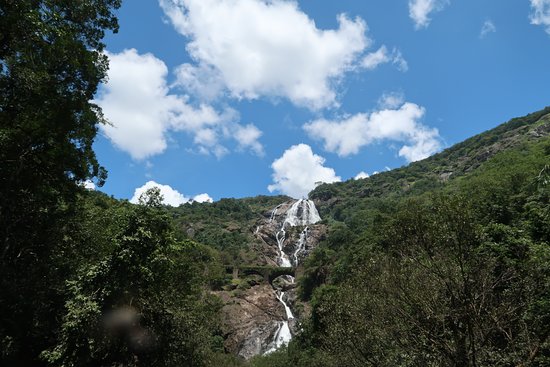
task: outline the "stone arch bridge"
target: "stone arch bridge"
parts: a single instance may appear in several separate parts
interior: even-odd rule
[[[265,281],[270,283],[276,278],[280,276],[285,275],[295,276],[297,270],[293,267],[286,267],[264,266],[236,266],[230,265],[225,267],[227,274],[232,274],[233,279],[237,279],[241,276],[251,275],[254,274],[259,275],[263,277]]]

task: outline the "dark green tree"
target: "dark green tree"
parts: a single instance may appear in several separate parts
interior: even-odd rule
[[[105,178],[105,171],[98,163],[92,148],[98,126],[103,120],[100,109],[91,102],[99,84],[105,78],[108,65],[102,40],[107,30],[117,31],[118,25],[113,12],[120,6],[120,0],[1,0],[0,5],[0,348],[0,365],[36,365],[36,358],[41,350],[51,343],[53,326],[60,301],[59,290],[65,279],[69,259],[60,262],[67,247],[73,246],[70,219],[75,216],[75,200],[81,182],[95,177],[100,185]]]
[[[339,356],[335,366],[541,366],[547,363],[549,329],[548,324],[548,244],[533,243],[523,230],[500,223],[483,223],[479,217],[485,217],[485,212],[478,213],[474,204],[464,197],[436,196],[428,199],[407,201],[400,206],[391,221],[381,229],[386,235],[373,246],[364,245],[369,250],[347,280],[336,286],[326,285],[316,290],[313,300],[312,327],[308,336],[323,351]],[[507,203],[494,203],[503,206]]]
[[[98,228],[108,218],[110,223],[98,231],[112,234],[97,256],[84,261],[73,278],[67,280],[67,295],[56,338],[55,345],[42,353],[42,358],[53,366],[198,366],[206,366],[212,355],[212,334],[216,331],[217,321],[216,315],[220,306],[215,298],[202,291],[208,282],[211,268],[217,259],[215,251],[191,241],[177,241],[170,219],[160,204],[162,199],[158,190],[152,189],[144,195],[139,206],[127,205],[115,206],[105,209],[86,223],[86,227]],[[93,238],[102,238],[96,234]]]

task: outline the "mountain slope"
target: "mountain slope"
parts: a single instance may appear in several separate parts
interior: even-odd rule
[[[321,186],[312,193],[328,226],[328,235],[306,261],[303,275],[299,280],[301,298],[310,300],[312,312],[299,339],[278,355],[258,360],[258,366],[456,366],[550,366],[550,159],[549,117],[548,109],[500,126],[421,162],[367,179]]]
[[[549,255],[545,249],[550,239],[550,215],[546,180],[550,158],[550,107],[530,115],[512,120],[422,161],[365,179],[321,185],[309,194],[318,208],[323,221],[310,247],[309,256],[296,270],[298,287],[290,303],[300,318],[304,331],[288,350],[253,362],[265,367],[278,358],[284,358],[284,365],[309,366],[340,366],[344,358],[347,365],[413,366],[418,365],[476,365],[471,358],[512,360],[524,358],[520,348],[545,348],[546,329],[536,330],[534,326],[550,314],[546,308],[547,296],[533,288],[537,282],[547,282],[550,277],[541,265]],[[183,237],[190,237],[220,250],[223,265],[237,267],[275,266],[277,253],[276,229],[268,230],[273,209],[285,201],[289,207],[290,198],[281,196],[223,200],[213,204],[195,204],[169,210]],[[217,292],[224,302],[226,351],[250,356],[265,349],[255,339],[270,340],[273,326],[284,320],[284,309],[277,302],[274,291],[279,285],[264,282],[256,273],[226,279]],[[493,284],[488,288],[472,287],[475,297],[490,297],[486,304],[471,303],[459,288],[469,283],[453,276],[465,263],[469,267],[465,274],[478,284]],[[466,335],[458,328],[451,339],[431,328],[448,328],[438,323],[439,318],[476,324],[472,335]],[[492,317],[510,328],[491,336],[480,336],[498,327],[484,319]],[[448,271],[440,277],[415,266],[416,261],[432,269],[442,267]],[[440,287],[447,284],[464,306],[448,304],[449,294]],[[485,313],[482,319],[475,319],[460,307],[476,307]],[[520,319],[508,317],[506,311],[499,310],[499,302],[517,311]],[[478,347],[483,353],[471,350],[481,338],[489,338],[490,348]],[[297,242],[301,229],[289,230],[289,246]],[[401,346],[387,344],[394,334],[399,335]],[[388,319],[392,311],[410,319],[411,324],[398,317]],[[398,357],[405,347],[410,349],[410,357]],[[506,339],[507,331],[515,334],[520,341]],[[360,345],[369,355],[355,355]],[[411,291],[410,295],[400,293],[405,284]],[[468,341],[473,347],[459,343],[454,337]],[[408,314],[412,309],[423,313],[414,317]],[[462,314],[465,321],[456,320],[455,312]],[[449,349],[443,354],[437,342]],[[535,311],[529,311],[538,302],[542,302]],[[405,296],[414,298],[401,304]],[[437,333],[434,340],[429,339],[430,333]],[[457,228],[454,223],[465,223],[463,227]],[[540,342],[528,344],[534,338]]]
[[[523,117],[513,119],[488,131],[468,139],[424,160],[387,172],[383,172],[366,179],[354,180],[338,183],[320,185],[308,195],[315,201],[323,218],[341,219],[339,213],[343,207],[355,207],[358,199],[379,197],[390,198],[415,195],[432,190],[444,187],[447,182],[471,173],[497,154],[525,144],[530,144],[550,136],[550,106],[542,110]],[[233,252],[246,251],[254,241],[253,233],[259,221],[269,215],[278,204],[292,199],[286,196],[259,196],[254,198],[234,199],[223,199],[212,204],[206,203],[196,203],[169,209],[183,237],[192,237],[199,241],[225,251],[231,248]],[[242,261],[254,261],[253,255],[250,259],[245,257]]]
[[[533,143],[547,138],[550,134],[550,106],[542,110],[519,118],[515,118],[488,131],[468,139],[424,160],[412,163],[408,166],[377,174],[367,179],[354,180],[338,183],[320,185],[308,195],[318,204],[321,214],[328,215],[338,220],[344,208],[356,207],[360,198],[374,198],[378,197],[393,198],[417,195],[431,190],[443,188],[447,182],[468,174],[474,171],[500,152],[504,152],[525,144]]]

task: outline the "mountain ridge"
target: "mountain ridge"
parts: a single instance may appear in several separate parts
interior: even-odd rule
[[[536,141],[550,135],[550,106],[522,117],[514,118],[489,130],[476,135],[454,145],[426,159],[386,172],[382,172],[365,179],[355,180],[351,179],[344,182],[320,185],[310,192],[310,197],[314,200],[322,202],[320,210],[325,213],[325,207],[330,205],[330,198],[334,196],[338,188],[349,187],[354,196],[358,197],[386,195],[392,192],[409,192],[413,194],[437,188],[441,188],[446,181],[466,174],[476,169],[482,164],[500,152],[515,148],[523,143]],[[414,185],[420,186],[415,189]]]

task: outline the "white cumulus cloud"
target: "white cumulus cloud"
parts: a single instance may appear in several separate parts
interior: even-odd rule
[[[154,181],[149,181],[142,186],[137,188],[136,188],[133,196],[130,200],[131,203],[138,204],[140,198],[146,191],[155,187],[159,189],[161,194],[163,197],[163,204],[175,207],[194,201],[199,202],[213,202],[213,199],[209,195],[205,193],[197,195],[191,199],[182,194],[168,185],[163,185],[158,183]]]
[[[382,109],[395,109],[403,105],[405,101],[404,93],[400,92],[386,92],[379,98],[378,103],[379,107]]]
[[[192,134],[200,152],[205,153],[212,153],[219,157],[228,152],[219,140],[235,137],[225,131],[237,131],[241,128],[251,129],[252,125],[242,126],[237,123],[238,114],[229,108],[222,112],[218,112],[211,106],[204,104],[193,106],[189,103],[187,96],[171,93],[166,81],[168,70],[164,62],[151,54],[140,54],[134,49],[128,49],[118,53],[108,53],[110,64],[107,83],[102,87],[96,101],[102,109],[110,125],[102,125],[102,130],[115,146],[128,153],[136,160],[142,160],[165,151],[170,132],[182,131]],[[245,146],[257,152],[261,151],[262,145],[257,139],[261,134],[256,133],[256,140],[250,138]],[[238,142],[241,146],[242,137],[238,137]]]
[[[540,25],[546,28],[546,32],[550,34],[550,0],[530,0],[531,4],[532,12],[530,16],[531,23],[535,25]]]
[[[239,125],[235,125],[233,135],[238,144],[241,149],[249,149],[256,153],[259,157],[264,155],[264,150],[263,146],[259,142],[259,138],[261,137],[262,133],[257,127],[251,124],[245,126]]]
[[[209,202],[207,203],[212,203],[213,201],[213,200],[208,194],[204,193],[202,194],[200,194],[193,197],[192,201],[202,203]]]
[[[359,172],[354,178],[354,180],[356,180],[368,178],[370,177],[369,174],[363,171]]]
[[[496,32],[496,27],[492,20],[486,20],[483,24],[480,33],[480,38],[485,38],[488,34]]]
[[[334,169],[324,166],[325,160],[324,158],[313,153],[311,147],[305,144],[299,144],[291,147],[285,151],[283,155],[272,163],[273,177],[274,184],[268,186],[268,190],[271,192],[277,191],[295,198],[300,198],[305,196],[321,182],[326,183],[338,182],[342,179],[336,175]]]
[[[150,54],[139,55],[135,49],[130,49],[118,54],[108,54],[110,61],[110,68],[108,74],[108,83],[101,89],[97,101],[111,125],[102,126],[103,130],[112,142],[119,148],[127,152],[135,159],[143,159],[149,156],[163,152],[167,146],[165,133],[170,127],[174,112],[178,108],[179,100],[174,96],[168,95],[168,89],[166,85],[165,78],[168,71],[164,63]]]
[[[415,162],[426,158],[432,155],[441,149],[441,142],[438,130],[434,128],[430,128],[422,125],[417,125],[413,131],[407,132],[409,143],[401,148],[398,153],[400,157],[404,157],[409,162]]]
[[[409,14],[410,18],[414,21],[416,29],[427,28],[431,21],[430,15],[435,12],[439,11],[449,4],[450,0],[409,0]]]
[[[368,70],[374,70],[379,66],[390,62],[396,66],[398,70],[404,72],[408,71],[408,64],[402,55],[401,51],[395,48],[391,51],[383,44],[377,51],[371,52],[364,56],[361,62],[362,67]]]
[[[336,86],[345,73],[355,68],[360,56],[371,42],[365,34],[367,25],[361,18],[351,19],[344,15],[338,15],[338,29],[320,30],[313,20],[300,10],[297,2],[280,0],[159,0],[162,9],[177,31],[189,40],[186,49],[195,63],[182,65],[178,70],[178,78],[180,85],[197,93],[204,98],[213,98],[225,92],[235,98],[256,99],[261,97],[289,99],[295,105],[316,109],[337,105]]]
[[[403,157],[408,161],[415,161],[425,158],[439,150],[441,146],[438,130],[424,125],[420,122],[425,113],[425,109],[413,103],[406,102],[399,108],[392,109],[388,108],[377,111],[370,114],[362,113],[357,114],[337,120],[319,119],[304,125],[304,129],[310,137],[324,142],[325,149],[331,152],[335,152],[342,157],[358,153],[362,147],[378,142],[385,141],[403,142],[404,146],[399,151],[399,156]]]

